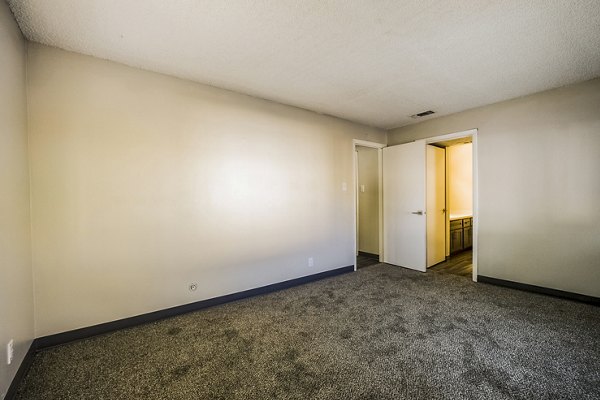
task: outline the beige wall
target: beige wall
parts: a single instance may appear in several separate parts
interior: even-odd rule
[[[478,128],[479,235],[479,274],[487,276],[600,297],[600,78],[590,81],[435,119],[394,130],[388,136],[389,144],[399,144],[418,139]]]
[[[26,81],[26,45],[7,5],[3,0],[0,4],[0,397],[3,397],[32,341],[33,335],[33,304],[30,235],[29,204],[29,180],[28,176],[25,85]],[[15,342],[15,357],[11,366],[6,363],[6,345],[11,338]]]
[[[359,251],[375,254],[379,254],[379,203],[378,150],[374,148],[369,148],[360,146],[357,147],[358,157],[358,183],[359,187],[358,196],[359,203],[358,224],[358,245]],[[364,192],[360,189],[364,185]]]
[[[450,217],[457,215],[465,216],[472,215],[473,206],[472,202],[473,198],[472,153],[472,143],[454,145],[446,148],[446,153],[448,169],[448,204]]]
[[[36,335],[41,336],[131,316],[354,264],[353,245],[352,138],[385,142],[385,132],[318,114],[32,43],[29,48],[29,74],[30,140],[36,312]],[[196,292],[187,290],[190,282],[199,284]],[[308,267],[308,257],[314,257],[314,267]],[[345,181],[348,191],[341,190]]]

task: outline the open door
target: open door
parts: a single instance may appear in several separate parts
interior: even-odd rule
[[[446,164],[445,155],[445,149],[431,145],[427,145],[427,187],[426,191],[427,205],[426,213],[427,229],[427,268],[446,260],[446,173],[445,168]]]
[[[410,143],[383,148],[383,170],[384,262],[424,272],[426,271],[426,218],[425,214],[426,204],[426,140],[421,140]]]

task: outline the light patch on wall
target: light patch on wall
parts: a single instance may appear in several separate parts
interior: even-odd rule
[[[472,147],[472,143],[467,143],[448,147],[447,149],[449,183],[449,208],[451,219],[453,215],[460,216],[465,216],[472,215],[473,211],[473,205],[472,200],[473,194]]]
[[[210,184],[208,190],[211,206],[228,213],[231,218],[240,219],[260,220],[264,218],[271,219],[278,216],[286,209],[286,205],[290,202],[291,188],[281,168],[265,159],[249,158],[241,158],[237,155],[233,157],[228,157],[222,160],[218,167],[215,176],[218,180]]]

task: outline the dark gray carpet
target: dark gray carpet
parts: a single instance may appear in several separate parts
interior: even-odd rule
[[[32,367],[19,390],[19,399],[384,399],[600,399],[600,308],[589,305],[472,282],[462,277],[435,272],[421,273],[381,264],[330,279],[50,349],[37,354]]]

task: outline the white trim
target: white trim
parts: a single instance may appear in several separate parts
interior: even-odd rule
[[[448,134],[432,137],[426,139],[426,143],[428,144],[446,141],[467,137],[471,136],[472,137],[476,137],[478,130],[476,129],[472,129],[468,130],[454,133]]]
[[[358,257],[359,249],[359,245],[360,217],[359,211],[360,209],[360,200],[359,191],[357,187],[357,190],[354,190],[355,210],[355,218],[356,222],[355,233],[355,244],[356,242],[355,251],[355,257]],[[354,148],[354,156],[353,161],[357,168],[355,168],[354,180],[358,186],[359,178],[358,153],[356,146]],[[356,262],[355,264],[355,271],[356,269]]]
[[[378,189],[379,203],[379,262],[383,262],[384,256],[384,249],[383,230],[384,226],[383,207],[383,148],[378,148]]]
[[[373,148],[378,149],[379,203],[379,261],[383,261],[383,216],[382,197],[383,193],[382,182],[382,172],[383,167],[382,160],[382,149],[388,146],[385,144],[356,139],[353,139],[352,144],[353,174],[353,191],[354,196],[353,207],[353,221],[354,235],[353,256],[355,260],[354,269],[356,272],[357,266],[356,257],[358,253],[358,217],[358,206],[357,202],[358,194],[358,181],[357,177],[358,173],[356,150],[357,146]]]
[[[478,159],[477,142],[478,128],[465,131],[427,138],[426,141],[427,144],[440,142],[467,137],[472,137],[473,165],[473,221],[472,225],[473,229],[473,269],[472,280],[477,283],[478,259],[478,238],[479,216],[479,211],[478,192],[479,188],[478,181]]]
[[[478,137],[478,133],[476,129],[472,135],[473,167],[473,218],[472,222],[473,232],[473,281],[477,283],[478,263],[478,235],[479,219],[478,182],[478,153],[477,149]]]
[[[374,148],[381,149],[388,146],[385,144],[383,144],[375,142],[366,141],[357,139],[353,139],[353,149],[357,146]]]

